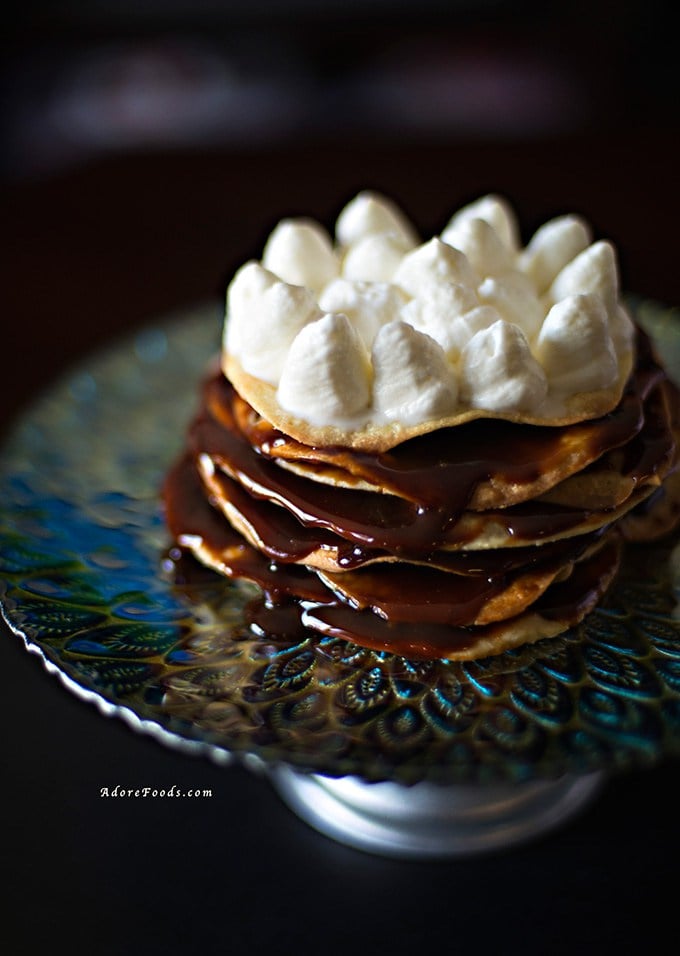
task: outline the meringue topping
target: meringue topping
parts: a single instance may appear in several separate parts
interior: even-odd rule
[[[318,293],[338,272],[338,264],[331,240],[327,233],[318,223],[304,219],[285,219],[278,224],[267,241],[263,254],[263,266],[291,284],[305,286]]]
[[[478,283],[478,278],[464,253],[439,238],[435,237],[404,256],[391,281],[415,297],[444,282],[460,283],[473,289]]]
[[[500,275],[513,269],[515,257],[513,253],[502,241],[492,226],[482,218],[466,217],[451,223],[442,234],[442,240],[465,254],[470,263],[480,276]]]
[[[291,344],[282,371],[278,388],[278,397],[281,404],[296,415],[323,423],[329,420],[350,420],[367,407],[370,399],[370,368],[366,349],[359,335],[346,316],[341,313],[330,313],[303,327]]]
[[[519,230],[517,220],[513,210],[506,200],[499,196],[490,193],[464,206],[453,215],[442,235],[442,239],[448,231],[456,230],[463,222],[469,219],[480,219],[486,222],[494,229],[496,234],[509,250],[516,252],[519,248]]]
[[[470,406],[490,411],[524,410],[538,407],[545,400],[548,389],[547,378],[542,368],[532,355],[526,337],[518,325],[500,320],[488,328],[479,330],[463,349],[461,360],[461,388],[464,398]]]
[[[373,396],[374,407],[379,416],[388,420],[395,419],[408,422],[440,417],[445,415],[456,407],[458,386],[453,368],[447,361],[443,349],[435,340],[402,321],[396,320],[382,327],[375,339],[372,352],[372,363],[374,375]]]
[[[381,326],[393,320],[408,300],[407,296],[397,287],[384,282],[352,282],[345,278],[337,278],[326,287],[319,300],[319,305],[324,312],[342,312],[348,317],[369,349]]]
[[[417,245],[418,240],[416,231],[398,207],[387,198],[373,191],[364,190],[348,203],[338,217],[335,230],[337,239],[340,245],[349,246],[366,237],[381,234],[390,234],[407,248]]]
[[[314,295],[309,289],[284,282],[255,262],[249,262],[239,270],[229,287],[228,296],[229,322],[225,323],[224,348],[239,357],[245,369],[250,374],[273,384],[278,382],[288,350],[302,326],[322,315]]]
[[[538,294],[544,294],[557,275],[564,267],[590,244],[591,240],[589,228],[583,220],[573,215],[566,215],[551,220],[543,225],[536,231],[525,249],[521,252],[519,262],[520,268],[531,280]]]
[[[615,382],[618,373],[615,349],[608,327],[606,311],[602,300],[592,293],[566,297],[558,302],[550,311],[543,324],[536,344],[535,353],[548,377],[552,389],[566,393],[585,392]]]
[[[471,419],[477,411],[545,425],[601,413],[614,406],[632,364],[633,325],[620,299],[618,268],[614,246],[606,240],[592,242],[588,224],[577,215],[562,215],[543,224],[522,248],[515,213],[502,197],[487,195],[455,212],[441,234],[424,241],[395,203],[377,193],[364,190],[344,207],[337,220],[334,239],[321,225],[309,219],[285,219],[276,226],[265,245],[261,263],[249,262],[237,273],[228,291],[222,365],[225,371],[236,368],[272,387],[282,416],[290,415],[316,426],[370,428],[389,421],[422,426],[420,430]],[[331,368],[332,361],[344,366],[339,372]],[[581,396],[600,396],[590,403]],[[422,401],[413,393],[422,388]]]

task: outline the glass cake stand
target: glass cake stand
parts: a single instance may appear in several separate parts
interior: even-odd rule
[[[610,773],[646,766],[680,753],[680,549],[674,540],[629,549],[614,591],[583,625],[560,637],[482,660],[467,663],[410,661],[331,638],[309,637],[293,644],[258,638],[244,628],[242,611],[253,589],[195,569],[178,586],[158,494],[169,464],[182,447],[186,426],[198,402],[198,380],[219,346],[221,316],[218,306],[172,317],[114,345],[69,374],[23,416],[4,447],[0,464],[0,599],[7,624],[70,690],[162,742],[228,764],[235,761],[264,772],[284,801],[306,822],[334,839],[370,852],[408,858],[433,858],[474,854],[511,846],[565,823],[589,802]],[[680,373],[680,316],[655,304],[634,302],[639,321],[654,335],[670,371]]]

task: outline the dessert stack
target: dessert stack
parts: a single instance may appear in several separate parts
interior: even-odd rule
[[[263,595],[248,611],[251,627],[275,640],[305,633],[329,635],[413,659],[472,659],[552,636],[577,625],[604,597],[617,571],[624,543],[667,533],[680,516],[677,470],[678,394],[621,300],[616,252],[610,241],[593,241],[588,224],[574,214],[548,221],[522,246],[515,214],[505,199],[490,194],[456,212],[440,235],[423,242],[397,205],[377,193],[362,192],[342,210],[332,236],[311,219],[285,219],[271,232],[260,261],[246,262],[229,284],[222,353],[203,383],[199,410],[190,426],[184,453],[168,475],[163,492],[168,526],[177,544],[223,576],[252,580]]]

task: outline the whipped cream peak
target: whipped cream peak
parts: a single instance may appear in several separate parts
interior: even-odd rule
[[[450,224],[441,236],[443,241],[464,253],[479,276],[499,275],[514,269],[515,256],[500,238],[493,227],[486,220],[470,216]]]
[[[397,287],[385,282],[354,282],[342,277],[333,280],[324,290],[319,299],[319,306],[325,312],[341,312],[347,316],[369,349],[380,327],[393,319],[408,300],[406,294]]]
[[[359,335],[346,316],[341,313],[329,313],[303,327],[293,341],[287,354],[280,377],[277,394],[279,404],[293,414],[319,425],[339,421],[350,421],[367,408],[371,395],[371,370],[367,351]]]
[[[540,327],[545,315],[544,308],[529,279],[522,273],[516,270],[499,276],[487,276],[479,286],[477,292],[481,302],[496,309],[504,319],[519,326],[529,340],[533,340]]]
[[[631,317],[626,309],[622,304],[618,304],[614,311],[607,316],[609,329],[617,356],[618,357],[629,355],[634,351],[635,345],[635,326]]]
[[[531,280],[538,294],[545,293],[559,272],[591,243],[590,229],[583,219],[575,215],[565,215],[550,220],[538,228],[524,250],[520,253],[519,264],[521,269]]]
[[[471,219],[481,219],[490,225],[497,236],[504,244],[507,249],[513,252],[519,250],[519,229],[516,217],[512,208],[506,200],[496,194],[488,194],[464,206],[453,215],[442,234],[443,239],[446,233],[453,232],[460,228],[462,224]]]
[[[350,246],[367,237],[382,234],[392,235],[404,248],[411,248],[418,243],[417,232],[396,204],[376,191],[364,190],[346,205],[338,217],[335,229],[337,241],[342,246]]]
[[[415,297],[422,293],[430,287],[445,283],[458,283],[474,288],[479,280],[464,253],[454,248],[436,236],[404,256],[392,279],[394,283]]]
[[[378,233],[364,236],[345,249],[341,264],[341,272],[345,278],[357,281],[390,282],[405,255],[412,247],[399,236],[389,233]]]
[[[372,360],[374,378],[373,389],[373,405],[379,419],[394,420],[410,424],[451,414],[456,409],[458,388],[456,376],[440,345],[428,335],[418,331],[404,321],[395,320],[382,327],[373,343]]]
[[[262,261],[265,268],[271,271],[286,282],[307,287],[312,290],[318,292],[339,272],[339,265],[330,236],[322,226],[312,220],[300,218],[301,219],[284,219],[275,227],[268,239],[264,249]]]
[[[227,293],[227,303],[229,311],[236,310],[241,311],[252,306],[259,296],[272,286],[275,282],[281,281],[274,273],[264,268],[258,261],[250,260],[242,265],[235,274],[229,286]]]
[[[604,239],[588,246],[566,264],[557,275],[551,285],[548,293],[549,301],[553,304],[570,295],[592,292],[598,294],[603,301],[609,315],[613,314],[618,307],[619,293],[619,283],[616,253],[612,244]]]
[[[589,225],[577,215],[561,215],[540,226],[523,248],[513,210],[503,198],[489,193],[453,214],[442,234],[423,241],[400,208],[379,193],[365,190],[348,203],[338,216],[334,237],[313,219],[285,219],[275,227],[265,245],[261,262],[247,262],[236,274],[227,293],[227,318],[223,339],[223,367],[237,369],[273,387],[278,409],[319,425],[358,428],[398,420],[427,427],[444,414],[460,422],[481,412],[545,424],[581,414],[581,409],[608,410],[630,369],[634,350],[634,326],[621,301],[616,251],[608,240],[592,241]],[[571,401],[578,394],[589,395],[587,402]]]
[[[245,370],[251,375],[273,384],[278,382],[286,353],[300,329],[321,314],[314,295],[308,288],[285,283],[256,262],[252,261],[245,264],[236,274],[229,287],[227,301],[229,319],[224,328],[224,348],[238,357]]]
[[[551,390],[565,393],[586,392],[610,386],[618,379],[618,366],[616,353],[608,325],[606,309],[601,298],[593,292],[566,297],[554,305],[543,323],[535,346],[535,355],[547,374]]]
[[[459,316],[451,323],[449,331],[449,339],[451,343],[449,354],[454,358],[458,358],[467,344],[477,332],[489,328],[502,319],[500,314],[493,306],[480,305]]]
[[[458,318],[478,308],[478,299],[474,290],[460,283],[447,282],[428,287],[420,297],[410,299],[401,310],[401,317],[419,331],[426,333],[436,340],[452,359],[459,351],[459,337],[456,330]]]
[[[531,352],[525,335],[517,325],[501,320],[487,328],[483,328],[474,335],[463,349],[461,357],[461,378],[460,383],[462,396],[471,407],[493,412],[520,411],[538,409],[547,396],[548,385],[545,373]]]

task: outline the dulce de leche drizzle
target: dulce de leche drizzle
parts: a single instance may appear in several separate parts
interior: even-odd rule
[[[517,541],[535,541],[576,530],[591,512],[535,499],[505,508],[488,509],[476,519],[474,513],[467,510],[465,523],[459,521],[477,486],[494,480],[518,486],[533,483],[549,462],[562,454],[565,441],[573,442],[576,426],[557,428],[512,425],[489,420],[473,423],[485,432],[484,453],[477,433],[466,426],[407,442],[409,449],[398,470],[390,463],[400,452],[372,456],[343,449],[343,454],[361,462],[372,461],[373,476],[381,469],[390,469],[392,489],[398,486],[405,496],[336,486],[316,481],[283,468],[251,446],[241,432],[231,411],[234,393],[220,376],[207,382],[204,409],[190,429],[189,442],[194,455],[207,454],[221,470],[248,493],[239,497],[239,510],[250,524],[262,523],[262,502],[271,502],[293,516],[297,525],[335,535],[354,546],[341,548],[343,565],[349,568],[367,559],[365,549],[390,552],[403,558],[421,558],[440,548],[464,546],[490,520]],[[632,482],[639,485],[651,478],[674,447],[668,427],[666,407],[658,396],[660,370],[644,366],[632,379],[622,403],[609,415],[589,424],[577,445],[589,447],[581,455],[589,463],[636,439],[625,466],[633,471]],[[283,527],[276,549],[278,560],[298,560],[314,540]],[[413,447],[429,447],[428,468],[422,468]],[[282,518],[272,517],[272,528],[282,525]],[[433,446],[438,445],[438,460],[433,460]],[[289,535],[289,547],[286,553],[285,535]],[[413,498],[417,487],[420,500]]]
[[[202,550],[212,567],[231,577],[241,577],[256,583],[275,601],[285,596],[297,595],[306,600],[322,601],[328,598],[328,592],[315,575],[296,565],[276,565],[247,543],[209,503],[191,457],[183,456],[167,474],[162,491],[166,523],[172,535],[181,547],[188,547],[188,541],[199,541]]]
[[[205,381],[202,407],[189,428],[187,452],[168,474],[163,490],[167,524],[177,543],[223,574],[256,582],[265,595],[248,608],[248,621],[255,630],[272,635],[306,633],[306,629],[414,658],[435,658],[479,646],[525,610],[567,626],[581,619],[604,592],[618,562],[619,535],[607,527],[616,515],[541,500],[540,494],[572,475],[593,469],[624,475],[646,495],[646,485],[667,468],[675,452],[664,375],[641,336],[638,364],[616,409],[600,419],[563,427],[525,426],[487,419],[417,437],[385,453],[372,454],[344,448],[308,448],[291,440],[258,417],[218,372]],[[465,546],[492,525],[514,546],[471,551]],[[286,457],[304,464],[302,474],[280,465]],[[349,482],[315,481],[326,469],[325,479],[349,474]],[[503,489],[511,489],[513,505],[503,507]],[[329,564],[309,565],[325,554],[333,556]],[[474,623],[496,620],[488,608],[499,608],[499,623]],[[358,479],[380,491],[351,486]],[[499,495],[500,506],[480,506]]]
[[[426,565],[414,565],[402,563],[378,564],[349,573],[322,574],[322,578],[340,599],[358,609],[369,608],[387,620],[417,623],[442,623],[452,625],[468,625],[476,622],[482,610],[488,611],[491,602],[501,596],[502,617],[517,612],[529,602],[535,600],[560,573],[570,569],[589,546],[598,543],[600,532],[525,550],[526,564],[521,565],[514,555],[507,556],[506,549],[498,549],[475,566],[472,559],[467,570],[452,572]]]
[[[357,546],[324,529],[308,528],[300,524],[288,511],[268,501],[251,498],[238,483],[221,472],[216,472],[209,478],[209,488],[214,490],[215,502],[228,502],[246,522],[256,538],[258,550],[276,562],[304,562],[314,550],[337,554],[337,563],[345,572],[391,556],[389,551]],[[550,562],[563,564],[581,549],[581,541],[588,541],[597,531],[546,543],[539,549],[534,545],[518,546],[502,549],[433,551],[420,559],[426,562],[427,569],[467,576],[486,576],[508,572]],[[540,523],[543,515],[556,510],[552,505],[534,506],[527,516],[518,516],[517,523],[527,527],[532,523]],[[421,564],[406,563],[404,587],[409,590],[414,586],[410,576],[424,573]],[[565,512],[564,526],[570,529],[582,511],[574,509]],[[396,570],[391,564],[389,569],[373,570],[373,576],[391,576],[396,585]]]
[[[646,338],[641,335],[636,369],[629,379],[620,402],[609,414],[596,419],[558,428],[515,424],[494,419],[481,419],[452,428],[444,428],[402,443],[388,452],[372,453],[343,448],[308,448],[290,439],[261,418],[235,392],[226,378],[218,377],[208,384],[204,401],[215,419],[231,430],[240,430],[247,443],[268,458],[300,457],[313,465],[322,462],[333,465],[369,482],[384,492],[390,492],[424,507],[444,507],[451,513],[459,513],[465,508],[474,508],[477,490],[497,478],[517,489],[526,488],[526,497],[535,497],[534,483],[556,466],[562,477],[580,470],[591,461],[629,441],[642,427],[644,420],[644,401],[665,376],[655,361]],[[499,501],[483,507],[503,506],[503,491]]]
[[[449,597],[451,604],[457,596],[462,602],[458,611],[443,622],[424,612],[415,628],[412,613],[403,621],[380,615],[367,608],[358,610],[344,602],[325,587],[314,573],[303,567],[281,565],[269,561],[240,537],[206,499],[191,458],[185,455],[168,473],[163,490],[167,524],[180,545],[191,537],[200,538],[209,564],[231,577],[243,577],[258,584],[264,592],[263,600],[251,602],[246,611],[247,623],[258,632],[272,636],[285,635],[287,639],[304,636],[308,629],[352,641],[377,650],[388,650],[406,657],[430,659],[470,647],[482,636],[490,638],[499,625],[472,627],[457,622],[475,614],[481,600],[487,600],[506,586],[517,563],[515,554],[497,554],[501,570],[492,581],[486,580],[488,556],[481,556],[480,567],[468,568],[469,575],[451,575],[451,582],[458,581]],[[574,607],[581,608],[595,600],[601,592],[604,572],[613,565],[617,541],[607,541],[593,556],[577,563],[567,581],[552,585],[540,600],[542,616],[572,621]],[[534,561],[548,563],[566,558],[568,550],[574,559],[588,544],[584,539],[552,547],[547,545],[545,559],[535,553],[544,549],[532,548]],[[414,610],[427,604],[427,594],[417,590],[410,591]],[[407,572],[397,569],[395,586],[400,587]],[[473,593],[465,597],[457,593],[457,588],[466,588]],[[407,603],[402,594],[399,599],[402,609]],[[461,571],[466,561],[460,557]],[[587,536],[590,543],[596,536]]]
[[[470,649],[482,640],[491,640],[506,626],[506,621],[479,627],[469,627],[426,621],[416,626],[408,622],[385,620],[369,610],[355,610],[338,602],[324,605],[310,603],[302,605],[301,621],[305,626],[326,636],[344,639],[378,651],[387,651],[413,659],[430,659],[447,656]],[[620,548],[615,538],[606,543],[593,557],[576,565],[569,578],[551,586],[532,607],[545,619],[561,623],[568,627],[579,620],[594,607],[608,586],[619,562]],[[267,607],[254,610],[260,627],[266,629]]]

